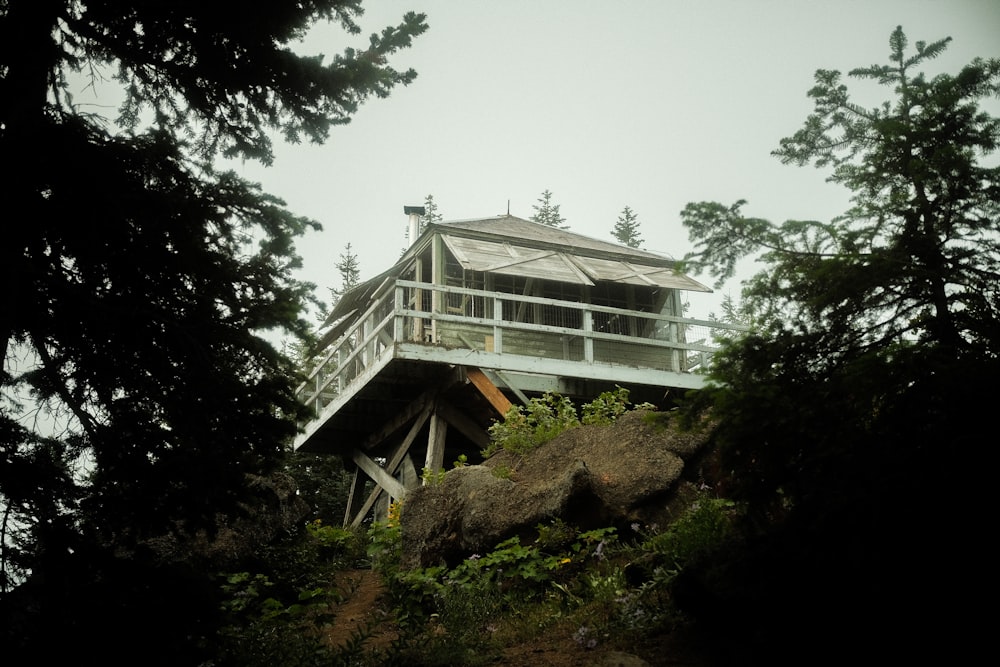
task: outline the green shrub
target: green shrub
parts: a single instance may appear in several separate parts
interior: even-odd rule
[[[319,518],[306,525],[307,532],[319,546],[319,556],[323,561],[334,562],[350,567],[354,566],[364,559],[366,551],[363,533],[359,530],[333,526],[324,525]]]
[[[428,467],[422,468],[421,477],[425,485],[432,486],[436,486],[442,484],[445,476],[448,471],[442,467],[436,471],[435,471]]]
[[[574,405],[569,399],[558,394],[549,392],[538,398],[532,398],[526,406],[512,405],[506,414],[503,421],[496,422],[488,428],[492,442],[482,453],[485,459],[502,449],[520,455],[524,455],[563,432],[580,424]]]
[[[401,556],[401,538],[400,515],[402,507],[400,502],[390,504],[387,521],[374,521],[368,531],[369,544],[367,551],[373,570],[379,572],[385,581],[391,581],[399,571]]]
[[[531,398],[526,406],[512,405],[501,421],[495,422],[489,429],[491,444],[481,452],[485,459],[502,450],[509,451],[515,454],[524,455],[567,430],[582,425],[609,425],[628,411],[630,390],[616,385],[615,389],[601,394],[592,401],[581,406],[582,420],[578,418],[576,409],[571,400],[556,393],[548,392],[539,398]],[[654,409],[654,405],[647,403],[636,404],[633,409]]]
[[[697,558],[718,548],[730,534],[735,504],[730,500],[719,498],[701,498],[690,506],[682,516],[661,533],[650,536],[642,545],[645,550],[661,556],[677,570]]]
[[[601,393],[596,399],[582,406],[582,423],[586,425],[610,425],[620,416],[626,412],[629,404],[629,390],[617,385],[615,390]]]

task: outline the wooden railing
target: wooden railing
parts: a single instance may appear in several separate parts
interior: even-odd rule
[[[513,355],[548,358],[593,365],[629,366],[682,373],[698,373],[706,370],[721,337],[737,335],[745,329],[716,322],[553,299],[397,280],[378,294],[370,307],[318,358],[306,381],[298,389],[299,398],[319,411],[355,382],[363,381],[404,344],[477,351],[489,355]]]

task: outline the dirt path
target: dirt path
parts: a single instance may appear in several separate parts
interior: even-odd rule
[[[662,665],[672,667],[704,667],[711,663],[705,660],[701,652],[683,642],[677,644],[674,637],[666,638],[654,655],[645,661],[635,656],[606,649],[600,646],[591,651],[582,650],[565,632],[546,632],[529,641],[522,641],[504,648],[498,663],[508,667],[633,667]],[[385,587],[378,574],[369,569],[344,570],[336,575],[335,585],[345,599],[334,608],[335,617],[327,632],[326,639],[331,647],[346,647],[357,635],[367,635],[363,645],[363,653],[386,652],[399,635],[384,597]]]
[[[371,632],[371,636],[364,642],[367,647],[381,648],[389,645],[397,636],[391,617],[381,603],[384,587],[378,574],[369,569],[344,570],[338,574],[335,580],[336,587],[346,599],[334,609],[335,619],[327,634],[327,640],[331,646],[345,646],[356,635]]]

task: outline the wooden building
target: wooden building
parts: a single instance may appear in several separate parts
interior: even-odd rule
[[[431,224],[415,239],[419,208],[409,208],[412,244],[393,267],[344,294],[326,321],[318,362],[300,390],[301,399],[314,407],[317,417],[305,426],[296,443],[298,450],[339,454],[356,469],[345,524],[359,524],[375,506],[384,506],[421,482],[420,470],[447,468],[462,453],[474,462],[488,442],[487,427],[517,403],[551,390],[584,403],[618,384],[629,389],[633,401],[661,402],[667,388],[699,388],[712,351],[711,333],[724,325],[682,317],[681,291],[711,291],[674,269],[676,262],[660,255],[614,244],[510,216]]]

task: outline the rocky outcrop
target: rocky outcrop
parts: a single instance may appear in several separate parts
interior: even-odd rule
[[[418,488],[408,494],[401,513],[403,568],[425,567],[443,562],[451,565],[472,553],[488,551],[500,541],[516,535],[533,538],[537,524],[557,518],[582,529],[670,520],[673,501],[693,487],[686,466],[700,451],[705,437],[698,433],[681,431],[671,424],[668,414],[636,411],[624,415],[612,426],[583,426],[569,430],[521,458],[504,451],[482,464],[450,470],[441,483]]]

